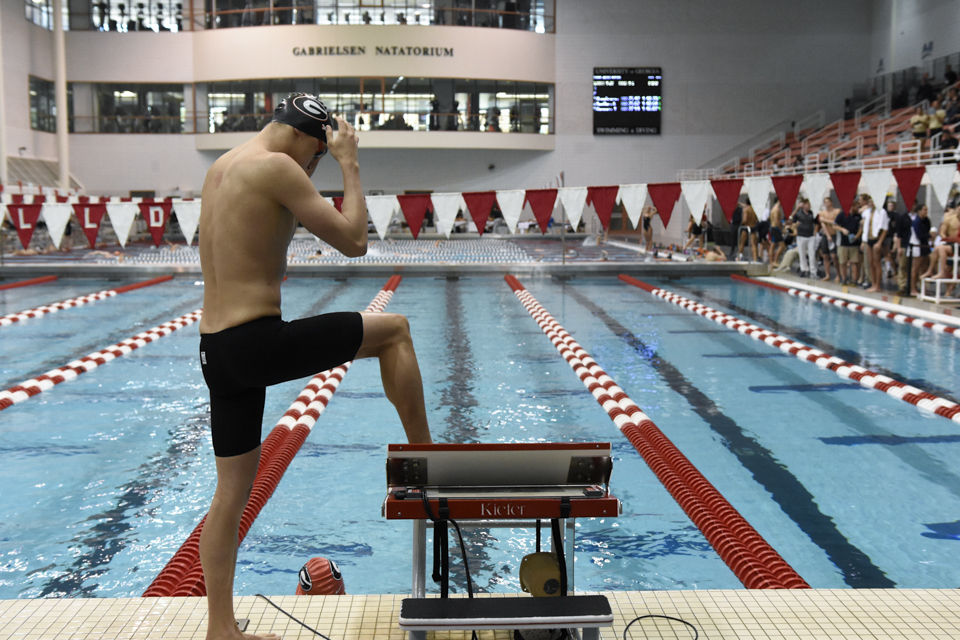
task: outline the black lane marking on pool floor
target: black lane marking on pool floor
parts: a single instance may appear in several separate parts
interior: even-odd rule
[[[314,316],[322,313],[327,306],[336,298],[341,295],[346,288],[351,284],[345,280],[337,280],[337,285],[329,290],[315,302],[307,312],[307,316]]]
[[[725,333],[729,331],[729,329],[687,329],[685,330],[667,330],[667,333],[674,334],[695,334],[718,333]]]
[[[894,435],[885,435],[839,436],[817,438],[824,443],[830,445],[837,445],[850,446],[866,444],[874,444],[890,446],[913,444],[949,444],[960,443],[960,435],[904,436]]]
[[[725,307],[740,315],[742,319],[747,319],[763,327],[841,358],[850,363],[858,365],[908,384],[931,392],[953,402],[960,402],[959,400],[952,396],[950,391],[922,378],[910,378],[871,362],[859,352],[853,350],[840,348],[817,337],[804,330],[783,324],[768,315],[736,305],[730,300],[724,300],[713,296],[702,290],[677,284],[674,288],[685,290],[699,300],[710,302],[721,307]],[[740,333],[728,328],[728,333]],[[702,318],[698,313],[690,313]]]
[[[870,390],[858,383],[855,382],[851,383],[820,383],[798,384],[770,385],[756,385],[747,387],[749,391],[757,393],[776,393],[799,392],[829,392],[845,390],[861,390],[865,391]]]
[[[850,587],[869,588],[893,587],[897,586],[871,560],[866,554],[850,542],[837,528],[832,518],[821,512],[812,494],[768,449],[751,437],[731,418],[723,413],[713,400],[695,386],[673,365],[661,357],[632,332],[586,296],[562,283],[564,293],[569,294],[647,361],[667,384],[687,401],[695,412],[722,438],[728,449],[770,495],[782,510],[828,557],[841,572],[844,580]]]
[[[795,357],[784,353],[738,353],[716,354],[709,354],[705,353],[700,356],[704,358],[738,358],[761,359]]]
[[[478,426],[483,423],[475,414],[479,403],[474,395],[476,366],[469,334],[465,328],[467,321],[462,296],[464,286],[459,277],[445,278],[444,301],[444,339],[446,346],[446,363],[447,374],[440,392],[440,407],[446,410],[444,418],[444,431],[440,434],[432,434],[436,442],[470,443],[480,442],[481,437]],[[498,565],[488,551],[497,538],[489,528],[469,528],[462,531],[463,541],[466,550],[474,591],[481,592],[495,590],[495,585],[510,577],[502,574]],[[467,593],[467,574],[460,553],[450,553],[449,583],[450,593]],[[448,543],[457,548],[456,534],[450,530]],[[488,576],[489,583],[485,586],[476,582],[480,575]]]

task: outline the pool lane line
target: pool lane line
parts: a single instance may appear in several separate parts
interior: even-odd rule
[[[800,360],[812,363],[822,369],[829,369],[842,378],[855,380],[864,387],[879,390],[915,406],[920,410],[936,414],[960,424],[960,404],[951,401],[887,376],[848,362],[817,349],[778,334],[674,293],[656,287],[627,275],[620,273],[619,278],[626,283],[637,287],[665,300],[740,333],[796,356]]]
[[[810,588],[796,572],[693,465],[599,365],[524,287],[514,276],[508,274],[504,278],[521,303],[625,437],[631,442],[651,469],[722,559],[747,588]]]
[[[871,363],[870,359],[854,349],[841,348],[814,335],[808,330],[784,324],[764,313],[743,307],[728,299],[722,299],[690,285],[676,284],[678,288],[688,290],[688,294],[703,302],[711,302],[725,307],[758,324],[764,323],[766,328],[801,341],[824,352],[831,352],[850,363],[862,366],[872,371],[922,389],[956,403],[960,402],[949,390],[921,377],[906,377],[877,363]],[[729,332],[728,328],[700,329],[707,332]],[[791,358],[792,354],[784,353],[780,353]]]
[[[768,449],[750,435],[678,369],[593,301],[572,287],[563,291],[569,294],[647,361],[668,387],[687,401],[692,409],[722,440],[729,451],[748,472],[781,510],[827,557],[841,573],[845,584],[855,588],[887,588],[897,586],[872,561],[868,555],[847,539],[830,516],[822,512],[815,498],[801,481]]]
[[[199,320],[203,311],[199,309],[135,335],[114,345],[107,347],[21,383],[4,391],[0,391],[0,411],[30,398],[63,382],[70,381],[83,374],[117,358]]]
[[[58,276],[54,275],[49,275],[10,283],[0,284],[0,290],[5,290],[45,283],[57,280]]]
[[[137,289],[168,281],[173,279],[173,275],[167,275],[140,282],[97,292],[50,304],[6,315],[0,317],[0,327],[7,326],[23,320],[39,317],[46,314],[95,302]]]
[[[239,542],[243,540],[255,519],[271,496],[284,473],[329,402],[352,363],[350,361],[318,374],[310,380],[262,443],[259,463],[252,490],[241,518]],[[193,596],[207,595],[199,555],[199,542],[206,516],[206,514],[144,592],[142,597]],[[382,312],[391,299],[402,278],[394,274],[364,310],[368,312]]]
[[[731,273],[731,279],[775,290],[796,297],[810,299],[826,305],[850,310],[902,324],[952,335],[960,339],[960,327],[923,319],[892,311],[858,303],[853,301],[821,294],[801,288],[793,287],[787,287]]]

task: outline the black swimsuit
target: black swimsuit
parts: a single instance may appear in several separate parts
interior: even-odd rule
[[[313,375],[351,360],[355,357],[363,338],[362,315],[356,312],[337,312],[286,322],[278,316],[261,318],[214,333],[200,335],[200,354],[202,373],[210,391],[211,425],[214,451],[217,457],[235,456],[251,451],[260,445],[260,441],[266,386]]]

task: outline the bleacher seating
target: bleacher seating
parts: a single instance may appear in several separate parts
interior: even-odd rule
[[[806,170],[818,169],[828,165],[831,170],[840,169],[845,162],[862,161],[865,167],[889,166],[902,154],[917,153],[919,149],[911,134],[910,119],[914,112],[915,105],[892,110],[888,113],[871,113],[855,118],[834,121],[818,128],[806,128],[796,133],[792,132],[757,149],[748,157],[741,157],[736,166],[727,165],[726,173],[736,173],[746,168],[751,168],[755,171],[770,172],[783,168],[793,167],[797,157],[801,157]]]

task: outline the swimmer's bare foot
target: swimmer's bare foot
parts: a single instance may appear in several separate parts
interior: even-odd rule
[[[875,287],[871,287],[865,290],[868,292],[879,292],[880,290],[879,288]]]

